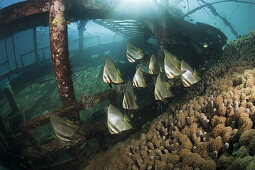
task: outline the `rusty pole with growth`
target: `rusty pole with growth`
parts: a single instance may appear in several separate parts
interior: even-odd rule
[[[167,26],[167,22],[166,24],[167,18],[167,9],[165,8],[167,5],[167,1],[165,0],[161,0],[160,2],[161,4],[160,9],[160,13],[158,15],[158,28],[156,34],[158,45],[157,54],[157,58],[158,56],[159,61],[164,61],[164,55],[163,50],[164,46],[167,36],[167,30],[166,32]]]
[[[52,62],[54,69],[56,80],[57,86],[59,91],[60,97],[64,106],[68,105],[74,102],[75,102],[75,97],[72,79],[69,61],[68,43],[67,30],[67,25],[65,17],[66,6],[65,5],[65,0],[51,0],[50,2],[49,17],[49,23],[50,45],[52,59]],[[73,116],[69,117],[70,118],[74,121],[79,121],[79,113],[74,113]]]

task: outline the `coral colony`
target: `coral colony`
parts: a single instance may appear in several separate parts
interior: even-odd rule
[[[255,120],[255,88],[254,84],[255,80],[254,59],[254,46],[255,32],[252,32],[240,39],[232,41],[225,48],[223,58],[211,64],[200,82],[181,99],[183,101],[176,100],[180,103],[173,104],[165,113],[154,120],[151,124],[148,130],[146,130],[136,138],[130,139],[115,146],[109,151],[101,154],[91,162],[89,168],[102,169],[100,168],[119,169],[184,169],[200,169],[213,170],[217,168],[226,169],[255,169],[255,161],[254,157],[255,151],[255,131],[252,127]],[[206,85],[208,87],[204,95],[194,97],[203,92]],[[108,157],[107,162],[101,162],[103,157]],[[194,98],[191,100],[186,100],[189,98]]]

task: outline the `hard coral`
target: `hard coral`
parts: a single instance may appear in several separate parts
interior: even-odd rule
[[[249,155],[249,151],[248,147],[244,146],[241,146],[237,152],[237,157],[243,158],[244,157]]]
[[[103,168],[97,163],[98,169],[115,169],[119,168],[126,169],[199,169],[216,169],[216,165],[215,161],[217,161],[217,169],[255,169],[255,161],[248,154],[255,155],[255,133],[252,127],[255,120],[255,91],[254,80],[255,70],[253,67],[255,59],[254,53],[255,47],[254,43],[255,32],[254,32],[235,41],[232,41],[225,47],[223,56],[208,65],[206,70],[200,82],[190,87],[186,94],[182,97],[174,98],[168,108],[168,112],[160,116],[152,122],[149,130],[140,136],[140,139],[131,143],[131,147],[127,150],[121,152],[122,158],[119,153],[118,156],[108,156],[107,163],[104,164]],[[236,152],[238,158],[232,157],[233,143],[237,143],[239,139],[240,149]]]
[[[249,130],[248,130],[241,134],[243,135],[240,136],[239,143],[242,147],[242,145],[248,146],[251,140],[255,135],[255,129],[251,129]]]
[[[249,151],[251,155],[254,155],[255,153],[255,137],[254,135],[250,141],[249,146]]]
[[[221,169],[225,169],[230,166],[235,159],[236,158],[230,155],[224,154],[222,155],[221,155],[217,161],[217,167]]]

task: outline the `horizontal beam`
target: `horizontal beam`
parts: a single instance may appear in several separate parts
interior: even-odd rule
[[[27,132],[31,130],[49,123],[49,116],[51,115],[55,115],[61,117],[66,117],[71,115],[76,112],[78,112],[84,109],[90,109],[95,106],[107,100],[111,100],[112,98],[118,94],[120,94],[124,93],[126,87],[127,86],[123,85],[115,88],[112,88],[100,93],[98,93],[94,95],[87,95],[83,96],[81,100],[73,103],[71,105],[65,106],[62,108],[57,109],[51,112],[43,114],[35,118],[21,124],[19,129],[23,132]]]
[[[49,12],[49,0],[33,0],[29,1],[25,1],[17,3],[7,7],[0,10],[0,38],[11,35],[14,33],[29,29],[34,27],[43,26],[48,26]],[[123,14],[119,11],[116,11],[115,8],[118,5],[119,1],[112,1],[115,3],[111,4],[106,1],[99,2],[94,0],[67,0],[67,12],[66,19],[70,21],[77,21],[87,19],[137,19],[141,17],[134,14]]]
[[[17,3],[7,7],[0,10],[0,38],[2,38],[5,36],[10,36],[12,33],[17,32],[31,28],[34,26],[45,26],[49,24],[47,24],[48,12],[49,4],[49,0],[34,0],[32,1],[26,1]]]

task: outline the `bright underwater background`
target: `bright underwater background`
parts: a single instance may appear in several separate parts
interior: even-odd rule
[[[101,92],[109,88],[107,84],[102,81],[102,73],[104,62],[104,57],[109,55],[119,68],[121,66],[128,70],[136,69],[134,64],[130,69],[131,63],[128,62],[125,55],[126,47],[129,38],[114,32],[98,24],[92,20],[88,20],[83,33],[84,37],[84,48],[82,52],[79,51],[79,33],[78,28],[79,22],[74,22],[70,21],[68,25],[68,47],[75,93],[77,99],[86,94]],[[53,70],[41,79],[31,81],[22,85],[26,86],[16,97],[18,98],[17,102],[22,106],[26,106],[25,121],[29,120],[36,116],[61,107],[61,102],[58,93]],[[255,5],[235,2],[224,2],[213,5],[219,14],[227,19],[240,36],[244,35],[255,29]],[[9,58],[11,68],[16,69],[16,64],[14,58],[14,50],[16,53],[18,66],[22,67],[22,61],[20,56],[34,50],[33,37],[33,30],[29,29],[21,32],[15,33],[13,38],[11,36],[0,40],[0,63],[7,61],[6,47]],[[228,38],[228,42],[237,38],[218,16],[213,15],[209,8],[205,7],[184,18],[187,21],[194,23],[199,22],[208,24],[221,30]],[[48,65],[52,69],[49,38],[49,27],[36,27],[37,43],[39,49],[46,48],[43,51],[39,50],[40,61],[42,59],[43,53],[48,61]],[[202,0],[169,0],[169,4],[172,5],[170,10],[179,17],[203,4]],[[36,137],[42,143],[46,143],[55,137],[52,136],[53,132],[49,124],[37,131],[33,131],[32,135]],[[83,111],[92,113],[97,118],[104,119],[105,117],[102,118],[103,109],[99,108],[103,105],[95,107],[95,110]],[[0,9],[21,1],[22,0],[0,0]],[[23,62],[26,64],[33,63],[36,61],[33,52],[25,56]],[[0,67],[0,75],[10,69],[6,65]],[[0,82],[0,91],[6,86],[8,78]],[[122,0],[128,3],[138,3],[139,0]],[[208,3],[212,3],[220,1],[212,0],[203,0]],[[0,108],[2,108],[2,104],[8,105],[8,103],[0,101]],[[82,60],[75,60],[76,55],[82,58]],[[43,128],[46,129],[44,137],[41,133],[44,133]],[[13,39],[15,44],[15,51],[13,48]],[[84,118],[86,114],[82,114],[81,118]],[[248,68],[252,69],[251,62]],[[28,102],[22,101],[25,97]],[[140,0],[149,2],[153,0]],[[246,0],[250,2],[254,2],[254,0]],[[20,76],[15,73],[14,77]],[[224,70],[224,67],[218,70]],[[126,74],[123,70],[122,74]],[[130,74],[130,78],[134,74]],[[32,101],[36,101],[32,105]],[[95,45],[97,49],[93,48]],[[238,35],[240,41],[241,39]]]

